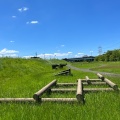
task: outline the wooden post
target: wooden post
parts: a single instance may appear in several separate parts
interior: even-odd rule
[[[106,78],[105,77],[104,81],[115,90],[118,90],[118,86],[114,83]]]
[[[42,94],[48,90],[50,90],[51,87],[55,85],[56,85],[57,80],[54,80],[40,90],[33,95],[33,97],[38,103],[40,100],[40,98],[39,98]]]
[[[32,98],[0,98],[0,102],[34,102],[36,101]]]
[[[106,85],[108,83],[104,82],[91,82],[90,80],[91,84],[90,85]],[[83,85],[89,85],[88,83],[84,82],[83,81]]]
[[[55,75],[55,76],[60,75],[73,75],[71,73],[71,69],[66,70],[62,71]]]
[[[115,91],[111,88],[84,88],[84,92],[86,93],[93,92],[100,92],[107,91],[105,92],[109,91],[107,92],[111,91]]]
[[[67,89],[61,89],[57,88],[56,90],[55,88],[50,90],[53,92],[76,92],[76,89],[72,88],[71,90],[71,88]]]
[[[71,73],[71,69],[68,69],[69,73],[70,75]]]
[[[86,76],[86,80],[88,84],[91,84],[91,82],[88,76]]]
[[[56,64],[53,64],[52,67],[52,69],[58,69],[56,68],[60,65]]]
[[[41,98],[41,101],[44,102],[77,102],[77,99],[75,98]]]
[[[99,82],[100,81],[101,83],[101,79],[90,79],[90,82]],[[86,79],[82,79],[81,78],[82,82],[86,82]]]
[[[76,83],[57,83],[57,86],[76,86],[78,84]]]
[[[76,97],[79,102],[82,101],[83,102],[84,101],[83,92],[83,88],[81,79],[78,79],[77,90]]]
[[[62,67],[67,65],[68,64],[61,64],[60,63],[59,68],[64,68]]]
[[[98,73],[97,72],[97,76],[103,81],[104,80],[104,76]]]

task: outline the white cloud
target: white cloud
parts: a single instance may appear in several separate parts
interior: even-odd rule
[[[21,12],[22,12],[22,8],[19,8],[18,11]]]
[[[12,16],[12,18],[16,18],[16,16]]]
[[[85,53],[78,53],[78,55],[83,55]]]
[[[27,59],[32,57],[34,56],[24,56],[22,57]]]
[[[13,56],[11,57],[15,56],[14,57],[18,55],[16,54],[20,52],[19,51],[13,50],[9,50],[5,48],[1,50],[0,51],[0,56]]]
[[[9,42],[14,43],[16,41],[11,41]]]
[[[38,24],[40,22],[36,21],[31,21],[31,24]]]
[[[57,52],[60,52],[60,50],[57,50]]]
[[[54,54],[46,53],[44,54],[39,54],[38,57],[43,58],[48,58],[46,59],[54,57]]]
[[[30,24],[29,20],[27,23],[26,21],[26,24]]]
[[[54,56],[59,57],[69,56],[68,55],[68,53],[54,53]]]
[[[72,55],[72,52],[62,53],[58,53],[60,52],[56,53],[52,53],[54,54],[47,53],[43,54],[39,54],[36,56],[44,59],[57,58],[61,58],[68,57],[71,53]],[[24,56],[24,58],[29,58],[34,56],[28,55],[30,56]]]
[[[40,22],[36,21],[31,21],[29,22],[29,21],[25,23],[27,24],[38,24]]]
[[[72,54],[72,52],[68,52],[68,54]]]
[[[30,8],[25,7],[23,7],[23,11],[26,11]]]
[[[28,10],[30,8],[24,7],[20,8],[17,10],[20,12],[24,12]]]
[[[80,53],[80,52],[76,54],[75,57],[81,57],[85,54],[84,53]]]
[[[65,47],[65,45],[61,45],[61,47]]]

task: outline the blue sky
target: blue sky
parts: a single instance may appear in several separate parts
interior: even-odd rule
[[[98,55],[98,48],[101,47],[102,49],[102,54],[108,50],[119,49],[120,47],[120,0],[0,0],[0,56],[27,57],[31,56],[35,56],[36,51],[39,57],[51,58],[80,57],[84,55],[94,55],[94,56]]]

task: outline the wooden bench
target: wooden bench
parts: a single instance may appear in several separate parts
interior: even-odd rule
[[[55,75],[55,76],[60,75],[73,75],[71,73],[71,69],[66,70],[62,71]]]
[[[53,64],[52,67],[52,69],[57,69],[59,65],[57,64]]]

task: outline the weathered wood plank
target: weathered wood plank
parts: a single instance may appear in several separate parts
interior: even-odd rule
[[[88,76],[86,76],[86,82],[89,84],[91,84],[91,82]]]
[[[86,82],[84,82],[83,85],[106,85],[106,82],[91,82],[91,84],[89,84]]]
[[[88,79],[92,82],[97,82],[101,81],[101,79]],[[83,83],[88,81],[85,79],[81,79],[81,80]]]
[[[84,101],[83,92],[83,88],[81,79],[78,79],[77,90],[76,97],[78,101]]]
[[[55,89],[51,89],[51,92],[76,92],[76,89],[72,88],[74,89],[67,89],[63,88],[65,89],[55,88],[57,89],[53,88]]]
[[[57,86],[76,86],[78,84],[76,83],[57,83]]]
[[[84,88],[84,92],[98,92],[107,91],[105,92],[110,91],[114,91],[114,89],[110,88]]]
[[[97,73],[97,76],[103,81],[104,80],[104,76],[99,73]]]
[[[33,95],[33,98],[37,101],[39,101],[39,97],[45,92],[48,90],[50,90],[51,87],[56,85],[57,80],[54,80],[48,84],[40,90]]]
[[[0,102],[34,102],[36,101],[32,98],[0,98]]]
[[[106,78],[103,80],[111,87],[115,90],[118,90],[118,86],[114,83],[108,79]]]
[[[41,98],[41,102],[77,102],[77,99],[75,98]]]
[[[77,86],[77,83],[57,83],[57,86]],[[92,83],[90,85],[106,85],[106,82],[101,82],[103,81],[99,82],[96,82],[92,81],[94,82],[90,81]],[[89,83],[85,81],[83,82],[82,80],[83,85],[88,85],[90,84]]]
[[[71,73],[71,69],[66,70],[62,71],[55,75],[55,76],[60,75],[73,75]]]
[[[108,79],[107,78],[103,78],[105,77],[101,75],[102,74],[97,73],[98,77],[100,78],[104,81],[111,87],[115,90],[118,90],[118,86],[114,83]]]

